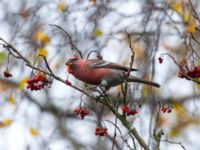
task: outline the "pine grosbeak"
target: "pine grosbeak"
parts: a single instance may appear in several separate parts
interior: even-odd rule
[[[84,59],[76,57],[70,59],[65,63],[68,67],[68,72],[74,76],[78,79],[86,83],[93,85],[99,85],[105,87],[105,90],[107,90],[111,87],[116,86],[126,81],[127,82],[137,82],[147,84],[151,86],[160,87],[160,85],[154,82],[144,80],[130,75],[127,78],[126,74],[129,70],[129,67],[125,67],[117,64],[116,63],[108,62],[103,60],[97,59]],[[131,68],[131,71],[135,71],[138,69]]]

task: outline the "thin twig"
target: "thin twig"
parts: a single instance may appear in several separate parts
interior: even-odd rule
[[[176,142],[168,140],[160,140],[163,142],[168,142],[168,143],[180,145],[183,149],[184,150],[188,150],[184,147],[186,146],[182,146],[184,145],[180,142]]]
[[[193,4],[191,0],[189,0],[189,2],[193,11],[195,15],[195,17],[198,21],[200,24],[200,19],[196,10],[195,9]]]
[[[119,131],[120,135],[120,136],[122,139],[127,145],[130,149],[131,150],[133,150],[133,147],[132,149],[127,140],[127,139],[124,138],[120,129],[116,124],[108,120],[104,120],[112,124],[115,128],[116,129]],[[113,150],[113,149],[112,148],[112,150]]]
[[[129,133],[129,135],[131,138],[134,146],[134,150],[138,149],[136,147],[136,145],[135,140],[132,134]]]
[[[86,58],[88,59],[93,52],[97,54],[97,58],[98,57],[100,56],[100,52],[97,50],[91,50],[88,54]]]
[[[133,57],[133,61],[134,59],[135,53],[133,47],[132,46],[130,34],[126,32],[127,37],[129,41],[129,47],[131,50]]]
[[[117,129],[116,131],[117,127],[116,129],[117,123],[117,117],[115,117],[115,124],[114,135],[112,145],[112,150],[114,150],[114,148],[116,140],[117,132],[116,134]]]
[[[189,45],[194,53],[195,53],[198,58],[199,60],[200,58],[200,57],[198,53],[193,49],[191,42],[189,42]],[[191,32],[191,36],[194,41],[198,44],[200,45],[200,43],[192,33]]]
[[[47,67],[47,68],[52,75],[53,73],[49,65],[45,56],[41,55],[39,56],[43,57],[44,60]]]
[[[16,56],[16,58],[24,60],[27,64],[30,64],[30,61],[21,55],[21,53],[15,48],[10,44],[6,42],[3,38],[0,37],[0,40],[4,42],[6,45],[5,46],[8,50],[10,47],[13,51],[14,52],[19,56]],[[13,56],[15,57],[14,54]]]
[[[66,31],[61,27],[57,25],[53,24],[49,24],[50,26],[54,26],[58,28],[64,32],[67,36],[68,37],[70,42],[71,48],[72,51],[76,51],[74,52],[76,53],[82,58],[83,57],[81,52],[78,48],[73,42],[72,38],[68,32]]]
[[[133,65],[134,61],[135,53],[131,43],[131,39],[130,35],[126,32],[127,38],[128,38],[129,48],[130,48],[132,53],[131,58],[130,66],[128,72],[127,73],[127,77],[130,75],[131,69]]]

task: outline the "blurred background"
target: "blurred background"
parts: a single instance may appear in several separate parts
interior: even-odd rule
[[[131,57],[134,51],[134,59],[133,66],[139,70],[131,74],[147,80],[155,81],[162,86],[158,89],[136,83],[130,83],[127,98],[128,104],[136,110],[137,114],[126,117],[132,127],[135,127],[141,137],[151,149],[172,150],[198,150],[200,146],[199,140],[200,134],[199,84],[200,70],[196,69],[200,64],[199,37],[200,33],[199,4],[199,0],[19,0],[0,0],[0,117],[0,150],[104,150],[117,149],[121,150],[136,149],[143,149],[137,141],[108,108],[52,77],[47,78],[53,84],[45,86],[43,90],[33,91],[27,88],[27,81],[35,76],[38,72],[31,68],[22,60],[17,58],[10,54],[9,47],[5,47],[5,41],[18,50],[20,54],[30,61],[32,65],[45,71],[49,70],[40,55],[45,56],[54,74],[64,80],[68,79],[72,84],[86,91],[91,87],[76,79],[67,72],[65,61],[80,52],[85,59],[93,50],[97,53],[91,53],[90,58],[96,58],[99,53],[104,60],[113,62],[130,67]],[[115,106],[119,105],[118,112],[122,111],[119,95],[122,86],[111,88],[107,93]],[[73,111],[81,106],[88,108],[89,114],[83,119]],[[102,137],[95,135],[96,128],[99,124],[108,129],[108,135]],[[10,73],[12,77],[5,76],[5,72]],[[184,70],[186,75],[180,73]]]

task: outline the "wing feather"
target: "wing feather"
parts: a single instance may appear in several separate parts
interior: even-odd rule
[[[117,69],[125,71],[129,71],[130,68],[129,67],[125,67],[120,65],[116,63],[104,61],[105,60],[95,59],[89,59],[88,61],[88,65],[92,68],[97,68],[95,69],[100,68],[104,68]],[[137,71],[137,69],[133,68],[131,68],[131,71]]]

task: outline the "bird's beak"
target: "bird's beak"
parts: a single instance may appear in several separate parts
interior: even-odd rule
[[[74,63],[74,61],[78,60],[78,58],[76,57],[74,58],[72,58],[66,61],[68,62],[64,63],[67,65],[65,66],[72,67]]]
[[[68,62],[65,63],[68,68],[68,70],[67,68],[68,73],[72,74],[73,72],[73,63],[68,61]]]
[[[71,62],[67,62],[65,63],[69,70],[72,70],[73,63]]]

